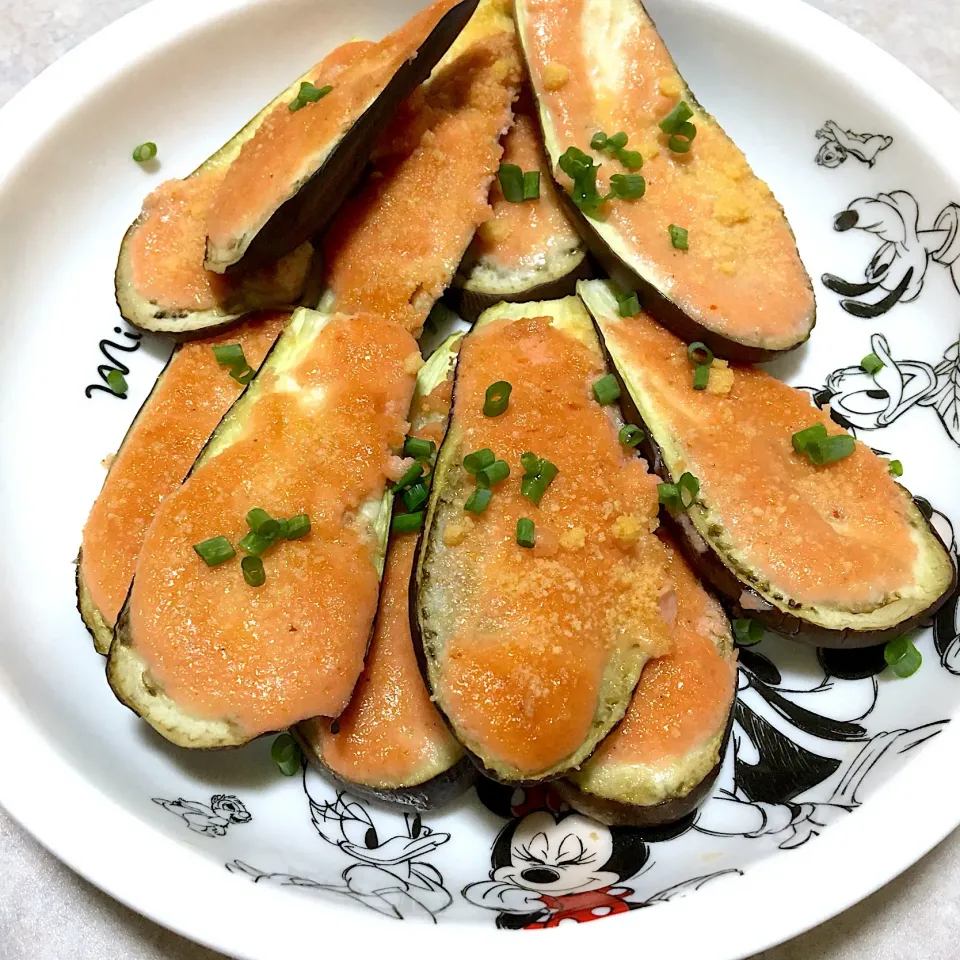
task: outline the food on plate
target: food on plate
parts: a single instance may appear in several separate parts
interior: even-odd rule
[[[702,340],[721,358],[755,362],[797,346],[808,338],[815,321],[815,297],[786,217],[767,185],[754,174],[741,151],[692,96],[640,0],[516,0],[518,31],[537,99],[546,146],[573,219],[596,259],[623,290],[636,291],[648,312],[686,341]]]
[[[532,98],[528,90],[523,92],[514,109],[514,122],[503,139],[504,149],[499,177],[494,182],[491,193],[493,216],[480,227],[458,273],[453,290],[458,312],[472,323],[483,310],[501,301],[518,302],[554,299],[573,294],[577,280],[591,275],[584,247],[558,200],[552,176],[544,153]]]
[[[361,671],[375,615],[392,503],[387,481],[396,480],[416,375],[422,363],[415,341],[400,325],[369,315],[329,314],[298,308],[251,384],[216,429],[184,484],[164,499],[143,541],[131,590],[118,620],[108,662],[108,679],[118,697],[172,742],[193,748],[232,745],[315,716],[337,717],[346,706]]]
[[[142,540],[162,500],[182,483],[211,433],[243,390],[242,374],[238,380],[219,362],[215,350],[237,344],[248,366],[258,368],[291,314],[280,312],[267,312],[252,317],[229,332],[177,346],[127,432],[113,460],[84,528],[76,578],[79,610],[99,653],[108,653],[114,625],[127,594]]]
[[[420,643],[421,666],[434,699],[460,741],[488,776],[513,783],[558,777],[582,763],[623,716],[646,660],[669,652],[671,636],[660,605],[670,590],[666,551],[653,532],[657,524],[656,483],[643,462],[617,438],[622,427],[609,374],[590,319],[577,297],[552,302],[502,305],[486,310],[461,346],[450,426],[438,456],[415,577],[414,632]]]
[[[445,804],[468,788],[475,779],[476,770],[448,729],[433,703],[420,675],[410,629],[409,588],[417,540],[416,528],[408,532],[393,532],[390,539],[377,618],[364,669],[347,708],[335,721],[318,717],[298,724],[295,730],[308,755],[352,793],[425,809]],[[437,349],[419,372],[411,415],[411,434],[435,452],[445,433],[457,345],[452,339]],[[422,498],[426,497],[426,484],[413,483],[396,496],[415,508],[402,516],[416,516]]]
[[[736,690],[736,652],[729,622],[720,604],[702,586],[675,546],[665,536],[669,557],[669,571],[675,586],[671,652],[646,664],[623,722],[609,735],[584,765],[554,786],[574,808],[610,825],[657,826],[677,820],[692,812],[709,793],[718,774],[728,738]]]
[[[477,5],[477,0],[437,0],[380,42],[367,46],[334,80],[308,77],[288,106],[280,105],[269,112],[227,171],[207,211],[205,268],[219,274],[238,267],[248,269],[272,263],[326,228],[346,195],[359,183],[377,135],[402,102],[427,76],[466,24]]]
[[[417,336],[432,306],[448,286],[478,226],[492,214],[487,197],[503,151],[499,140],[511,122],[511,105],[519,89],[521,66],[513,22],[504,0],[483,0],[471,21],[428,80],[409,98],[381,139],[373,156],[375,171],[357,196],[345,203],[324,242],[328,303],[346,312],[373,311],[396,320]]]
[[[675,521],[679,544],[699,574],[730,601],[741,617],[754,618],[778,632],[826,647],[853,647],[884,643],[931,616],[951,593],[956,579],[947,551],[906,490],[893,480],[886,461],[842,430],[808,396],[758,369],[711,360],[704,345],[689,347],[644,314],[622,318],[615,288],[601,280],[580,283],[579,292],[598,324],[607,351],[624,385],[625,413],[645,434],[643,449],[665,483],[659,493]],[[694,380],[707,368],[702,390]]]

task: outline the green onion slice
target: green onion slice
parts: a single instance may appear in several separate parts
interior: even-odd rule
[[[488,387],[485,394],[485,401],[483,407],[483,414],[488,417],[496,417],[501,415],[507,410],[512,389],[511,383],[505,381],[498,381]]]
[[[273,518],[262,508],[257,507],[252,509],[247,513],[246,520],[251,530],[258,535],[273,539],[279,535],[281,529],[281,525],[279,521]]]
[[[700,484],[698,478],[689,472],[684,472],[679,479],[677,483],[679,494],[680,504],[683,510],[687,510],[694,503],[700,488]]]
[[[427,501],[429,497],[429,489],[426,484],[422,482],[418,482],[404,491],[402,495],[402,499],[405,507],[409,513],[413,513]]]
[[[693,377],[693,389],[697,391],[701,391],[707,388],[709,381],[711,367],[707,364],[699,364],[694,368]]]
[[[217,566],[231,559],[236,556],[236,552],[228,539],[221,535],[203,541],[193,545],[193,549],[209,567]]]
[[[133,151],[132,156],[135,161],[139,163],[143,163],[151,160],[155,158],[157,154],[157,145],[153,142],[148,141],[137,146]]]
[[[538,506],[547,488],[547,484],[541,477],[528,474],[521,479],[521,495],[528,500]]]
[[[920,668],[922,661],[922,656],[910,638],[904,635],[888,642],[884,649],[884,659],[898,677],[905,678],[911,676]]]
[[[623,149],[626,145],[628,141],[627,133],[620,131],[607,138],[605,149],[613,151],[618,151]]]
[[[317,102],[331,92],[333,87],[328,85],[318,88],[308,81],[302,81],[296,98],[288,104],[290,112],[295,112],[310,103]]]
[[[274,538],[259,535],[250,530],[239,542],[238,545],[242,550],[251,555],[258,557],[262,556],[275,542]]]
[[[856,440],[848,434],[840,434],[817,440],[807,444],[806,453],[810,460],[817,466],[821,466],[836,462],[849,456],[856,450]]]
[[[521,464],[526,474],[535,476],[539,474],[541,468],[542,460],[535,454],[529,451],[521,454]]]
[[[668,231],[672,246],[676,249],[684,251],[688,250],[688,230],[675,224],[669,224]]]
[[[394,492],[398,492],[412,485],[421,479],[423,475],[424,469],[420,462],[416,461],[408,468],[396,483],[393,488]]]
[[[606,147],[608,139],[606,133],[602,131],[598,131],[591,139],[590,144],[591,149],[598,150],[602,150]]]
[[[540,179],[541,175],[539,170],[523,172],[523,200],[526,201],[539,199],[540,195]]]
[[[645,437],[644,431],[638,427],[632,424],[627,424],[620,429],[618,435],[619,442],[623,445],[634,448],[640,444]]]
[[[249,585],[253,587],[258,587],[263,585],[266,579],[264,567],[262,559],[258,556],[254,555],[248,555],[241,560],[241,568],[244,580]]]
[[[516,527],[516,541],[521,547],[532,548],[535,543],[535,524],[533,520],[528,518],[519,518]]]
[[[876,354],[872,352],[864,356],[860,363],[860,365],[865,372],[870,375],[874,375],[880,371],[885,365]]]
[[[395,514],[392,519],[391,530],[394,533],[406,533],[419,531],[422,527],[424,518],[424,511],[420,511],[403,514]]]
[[[595,398],[600,405],[608,405],[618,400],[621,394],[620,387],[614,374],[608,374],[595,382],[592,387]]]
[[[826,439],[828,435],[825,425],[821,423],[817,423],[809,427],[804,429],[792,435],[791,439],[794,450],[798,453],[804,453],[809,444],[817,440]]]
[[[732,627],[737,646],[752,646],[760,642],[764,635],[764,628],[762,624],[757,621],[747,618],[739,618],[733,620]]]
[[[492,450],[488,447],[467,455],[463,459],[463,467],[468,473],[475,474],[494,463],[496,458]]]
[[[660,482],[657,489],[658,495],[658,502],[664,506],[671,507],[679,503],[679,491],[676,484],[668,482]]]
[[[560,168],[574,181],[594,167],[594,159],[576,147],[571,146],[567,149],[558,161]]]
[[[902,462],[898,460],[891,460],[888,464],[888,470],[891,475],[895,477],[902,477],[904,471]]]
[[[518,203],[524,201],[524,173],[518,165],[506,163],[499,166],[498,177],[505,200],[511,203]]]
[[[126,380],[120,370],[114,369],[110,369],[106,375],[106,382],[112,392],[117,396],[125,395],[128,389],[128,385]]]
[[[693,111],[686,102],[681,100],[659,123],[660,129],[667,134],[673,134],[679,129],[681,125],[689,120],[693,115]]]
[[[299,539],[305,536],[310,532],[311,526],[309,515],[305,514],[299,514],[292,517],[284,522],[283,536],[288,540],[294,540]]]
[[[432,458],[436,451],[436,442],[410,436],[405,440],[403,451],[405,456],[409,456],[419,460]]]
[[[640,199],[644,196],[646,188],[645,178],[639,174],[613,174],[610,179],[611,193],[609,197],[632,200]]]
[[[714,359],[714,352],[704,343],[699,341],[695,341],[688,346],[687,353],[689,361],[696,366],[703,365],[711,365]]]
[[[218,364],[222,366],[231,367],[247,367],[248,365],[242,347],[239,343],[234,343],[215,346],[212,348]]]
[[[643,159],[642,154],[638,151],[628,150],[622,149],[617,155],[621,163],[629,170],[636,170],[642,168],[643,164]]]
[[[697,131],[694,124],[688,122],[680,125],[676,132],[669,137],[668,146],[671,151],[677,153],[684,153],[688,152],[696,135]]]
[[[271,757],[283,775],[288,776],[295,776],[301,768],[301,750],[297,742],[288,734],[281,734],[274,741],[271,747]]]
[[[478,487],[489,488],[509,477],[510,471],[509,465],[504,460],[496,460],[494,463],[477,472],[476,476]]]
[[[489,504],[492,497],[492,493],[489,489],[477,487],[467,500],[464,506],[465,511],[478,515],[482,514],[486,509]]]
[[[617,297],[619,313],[621,317],[629,317],[636,316],[640,311],[640,304],[637,292],[627,292],[629,293],[618,294]]]

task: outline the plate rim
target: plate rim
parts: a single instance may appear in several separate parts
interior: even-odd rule
[[[296,897],[235,879],[212,861],[133,814],[87,779],[41,730],[0,665],[0,764],[9,772],[23,766],[16,745],[31,742],[30,775],[0,779],[0,803],[14,819],[70,868],[132,909],[183,936],[244,960],[315,955],[314,919],[332,921],[322,934],[325,945],[350,949],[351,914],[334,901]],[[732,960],[757,953],[802,933],[860,901],[917,861],[960,823],[960,811],[931,801],[906,832],[893,829],[905,809],[917,810],[916,782],[934,784],[929,794],[960,793],[960,771],[950,762],[960,748],[960,725],[951,724],[924,751],[904,765],[853,817],[829,827],[827,840],[754,863],[739,881],[699,891],[696,897],[668,902],[627,922],[564,926],[564,933],[541,931],[559,957],[573,957],[589,941],[590,949],[622,947],[628,922],[656,942],[676,942],[676,930],[684,930],[682,951],[701,960]],[[197,30],[271,0],[150,0],[70,50],[0,108],[0,196],[45,137],[119,74]],[[742,23],[842,74],[860,94],[897,119],[917,140],[936,123],[941,148],[931,159],[947,182],[958,182],[943,159],[960,155],[960,114],[942,96],[893,57],[846,26],[800,0],[674,0]],[[364,948],[383,948],[403,957],[422,954],[424,935],[421,924],[399,924],[370,912],[363,914]],[[463,923],[447,923],[426,934],[472,958],[505,943],[492,924],[469,924],[470,938],[462,938]],[[151,869],[131,872],[129,851]],[[730,923],[731,915],[745,917],[747,922]]]

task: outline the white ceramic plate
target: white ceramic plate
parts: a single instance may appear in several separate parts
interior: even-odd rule
[[[119,240],[147,191],[164,177],[186,174],[295,75],[350,35],[380,36],[413,12],[418,0],[155,0],[66,56],[0,112],[0,528],[0,801],[58,856],[113,895],[165,925],[236,956],[292,958],[359,950],[363,956],[453,952],[468,958],[506,947],[500,926],[559,925],[545,935],[553,956],[612,955],[629,943],[668,945],[672,956],[721,960],[748,955],[804,930],[862,898],[922,855],[960,821],[960,729],[949,721],[960,711],[960,630],[955,599],[918,641],[925,664],[912,679],[838,677],[851,666],[770,638],[743,655],[735,736],[723,775],[695,825],[674,839],[656,842],[532,810],[537,797],[497,797],[490,811],[471,793],[450,810],[415,819],[344,798],[313,773],[285,780],[275,772],[264,741],[235,752],[192,754],[172,749],[115,701],[73,605],[73,564],[83,520],[102,480],[101,458],[116,446],[169,349],[162,341],[132,340],[112,301],[112,272]],[[904,461],[908,486],[937,507],[936,522],[956,557],[950,521],[960,522],[960,380],[957,339],[960,326],[960,179],[945,166],[960,154],[960,120],[947,104],[905,69],[830,19],[792,0],[650,0],[650,6],[694,91],[741,145],[786,207],[817,290],[820,320],[810,345],[780,362],[776,372],[831,404],[867,443]],[[584,865],[562,866],[552,888],[525,881],[500,835],[503,829],[536,840],[549,864],[565,836],[574,832],[617,880],[598,879]],[[138,350],[112,354],[129,367],[130,398],[126,402],[94,389],[104,339]],[[160,169],[144,170],[129,160],[132,146],[148,138],[160,144]],[[825,273],[863,284],[865,272],[880,286],[845,298]],[[871,348],[887,362],[874,382],[856,366]],[[654,906],[600,924],[577,922],[647,904]],[[881,301],[868,319],[843,300]]]

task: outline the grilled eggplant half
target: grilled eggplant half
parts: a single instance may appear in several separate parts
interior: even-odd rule
[[[591,276],[584,246],[561,206],[543,148],[531,94],[528,89],[523,91],[514,109],[514,123],[503,139],[503,165],[508,167],[505,176],[511,176],[510,167],[539,175],[538,197],[520,201],[513,192],[507,201],[501,181],[495,181],[491,191],[492,218],[481,226],[458,272],[451,294],[460,315],[472,323],[487,308],[499,302],[537,301],[561,298],[574,293],[577,280]]]
[[[449,285],[479,225],[491,215],[487,197],[501,159],[501,137],[512,121],[511,107],[519,88],[522,67],[512,18],[505,0],[481,0],[475,15],[427,81],[408,99],[381,138],[373,157],[375,171],[358,194],[345,203],[324,242],[328,296],[326,301],[347,312],[374,310],[397,321],[418,336],[432,306]]]
[[[76,574],[78,608],[100,654],[108,653],[116,619],[127,595],[142,541],[161,502],[183,482],[207,440],[244,388],[217,360],[213,348],[238,343],[248,364],[257,369],[291,316],[285,312],[266,312],[251,318],[230,332],[177,346],[136,416],[111,463],[103,485],[85,524]]]
[[[609,825],[662,826],[688,816],[707,797],[718,775],[730,732],[736,689],[736,652],[729,621],[717,600],[707,593],[674,545],[661,534],[667,544],[674,590],[671,603],[673,648],[669,654],[647,663],[625,718],[581,768],[554,786],[573,808]]]
[[[786,217],[767,185],[755,175],[740,150],[693,97],[640,0],[517,0],[516,12],[519,35],[538,103],[545,143],[573,219],[594,257],[623,290],[638,292],[648,312],[687,342],[705,341],[719,357],[751,363],[793,348],[808,339],[815,321],[815,297]],[[583,167],[576,167],[560,159],[570,147],[582,152]],[[602,163],[594,190],[592,178]]]
[[[170,741],[189,748],[234,745],[315,716],[337,717],[346,706],[361,671],[375,615],[392,506],[387,479],[395,479],[420,356],[414,339],[399,326],[371,315],[328,314],[298,308],[256,376],[208,441],[185,483],[163,500],[145,537],[130,592],[118,620],[108,662],[107,676],[116,695]],[[308,517],[288,525],[301,536],[288,538],[271,530],[251,540],[247,514],[258,507],[274,518]],[[213,537],[249,555],[263,554],[261,575],[239,559],[210,556]]]
[[[738,615],[753,618],[786,635],[824,647],[857,647],[884,643],[931,616],[952,592],[956,576],[945,548],[908,493],[890,477],[886,461],[852,438],[805,447],[802,432],[812,427],[822,437],[849,437],[801,391],[789,387],[762,370],[713,360],[705,390],[693,389],[694,369],[687,346],[644,314],[621,318],[614,288],[602,281],[588,281],[579,285],[579,293],[595,318],[608,353],[624,387],[626,415],[646,432],[646,456],[665,481],[676,484],[686,472],[699,482],[699,491],[688,481],[684,505],[671,510],[679,544],[699,574],[729,601]]]
[[[361,677],[345,712],[335,721],[320,717],[298,724],[294,730],[307,754],[335,780],[354,795],[426,809],[446,804],[472,785],[477,772],[439,715],[420,676],[410,630],[409,586],[418,536],[416,532],[394,532],[391,536],[373,637]],[[436,349],[419,373],[411,415],[411,436],[439,445],[446,428],[458,338],[453,337]],[[418,499],[423,491],[415,488],[408,496]]]
[[[484,312],[460,349],[451,422],[438,458],[414,578],[413,629],[427,686],[458,739],[487,776],[506,782],[534,782],[559,777],[582,763],[623,716],[646,660],[669,651],[670,638],[659,600],[669,589],[665,548],[652,532],[657,522],[656,486],[643,461],[618,442],[619,412],[606,393],[611,381],[589,317],[577,297],[557,301],[501,305]]]
[[[326,228],[344,199],[359,182],[379,132],[404,100],[427,77],[470,18],[479,0],[437,0],[392,34],[370,46],[332,82],[314,85],[311,100],[299,92],[289,107],[281,106],[269,112],[226,173],[207,214],[205,268],[218,274],[237,268],[250,269],[269,265]]]

